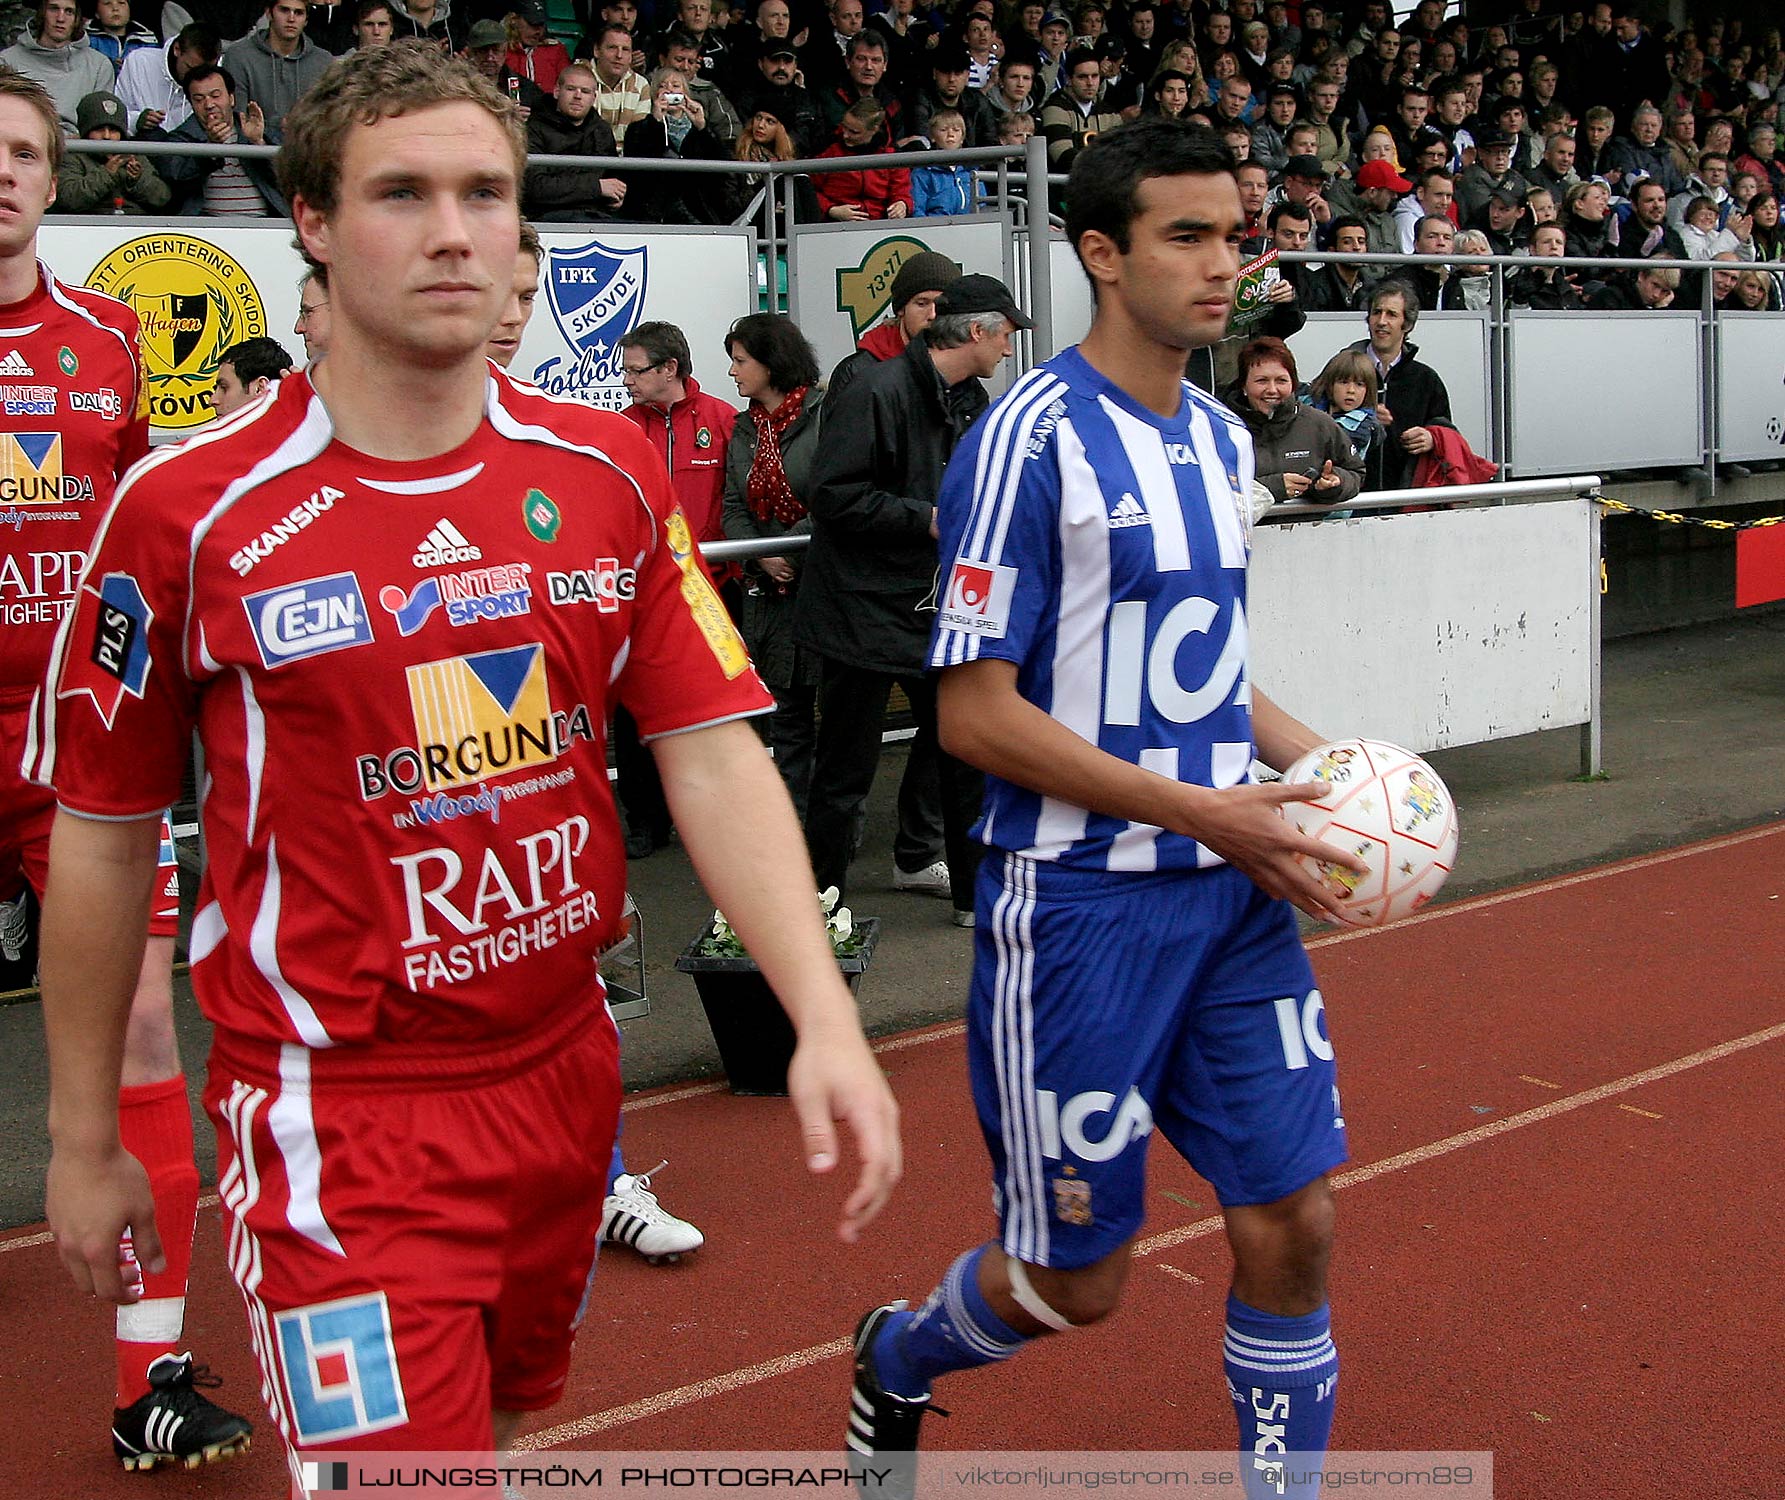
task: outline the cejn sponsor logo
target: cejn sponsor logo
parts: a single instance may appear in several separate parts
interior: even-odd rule
[[[389,863],[400,873],[408,929],[402,943],[405,980],[416,991],[469,980],[530,957],[592,927],[600,918],[595,893],[583,887],[576,863],[588,844],[592,826],[586,817],[575,815],[504,844],[492,842],[470,857],[476,868],[468,871],[465,855],[444,845],[392,858]]]
[[[593,604],[600,613],[617,613],[622,601],[629,601],[636,596],[636,571],[630,568],[622,568],[616,558],[601,558],[590,568],[559,572],[548,572],[546,576],[548,602],[554,606]]]
[[[418,546],[412,558],[413,565],[420,568],[433,568],[481,560],[483,554],[449,519],[441,518]]]
[[[243,604],[263,665],[270,669],[318,655],[372,643],[374,636],[356,576],[350,572],[302,581],[244,597]]]
[[[344,491],[324,485],[231,555],[229,563],[238,576],[246,577],[275,550],[298,535],[330,511],[336,502],[346,496]]]
[[[528,614],[531,609],[530,563],[512,563],[425,578],[408,595],[397,585],[387,585],[378,593],[381,606],[396,619],[400,635],[406,637],[418,631],[435,611],[444,605],[449,625],[458,626]]]
[[[25,385],[6,383],[0,385],[0,407],[8,417],[34,416],[54,416],[56,409],[58,392],[56,387],[43,385]]]
[[[393,794],[410,798],[409,811],[393,815],[397,827],[408,828],[481,813],[499,820],[501,803],[557,787],[575,778],[572,767],[490,787],[489,778],[549,767],[575,742],[595,742],[595,718],[581,702],[566,711],[552,707],[543,646],[528,644],[414,665],[406,670],[406,682],[416,735],[415,743],[355,758],[356,778],[362,801],[371,802]]]

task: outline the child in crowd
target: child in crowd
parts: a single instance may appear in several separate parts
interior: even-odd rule
[[[1366,460],[1371,450],[1382,438],[1382,427],[1376,415],[1378,379],[1374,363],[1367,353],[1358,349],[1343,349],[1332,356],[1314,382],[1306,399],[1310,406],[1329,415],[1347,434],[1359,459]]]
[[[1533,228],[1540,224],[1557,222],[1559,217],[1558,206],[1554,195],[1546,188],[1534,187],[1527,193],[1525,201]]]
[[[125,57],[139,48],[159,46],[156,33],[142,23],[132,19],[129,0],[97,0],[86,34],[89,47],[104,56],[116,70],[120,68]]]
[[[974,167],[963,164],[913,168],[911,173],[914,214],[926,216],[972,213],[976,210],[981,193]],[[951,108],[942,108],[930,118],[929,131],[932,149],[939,152],[954,152],[963,148],[967,124],[962,112]]]

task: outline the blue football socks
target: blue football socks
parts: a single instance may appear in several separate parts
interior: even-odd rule
[[[1248,1500],[1288,1496],[1309,1500],[1319,1492],[1318,1463],[1282,1462],[1289,1455],[1322,1456],[1329,1442],[1335,1406],[1338,1360],[1330,1334],[1329,1308],[1325,1305],[1302,1317],[1283,1317],[1260,1312],[1229,1295],[1224,1349],[1225,1367],[1238,1421],[1241,1468]]]
[[[927,1395],[935,1375],[1009,1359],[1029,1338],[1009,1327],[990,1306],[978,1287],[978,1265],[990,1247],[980,1246],[959,1256],[921,1308],[892,1314],[883,1325],[874,1344],[875,1363],[882,1386],[891,1393],[914,1399]]]

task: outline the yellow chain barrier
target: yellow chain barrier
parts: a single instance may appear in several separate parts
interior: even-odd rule
[[[1642,509],[1593,491],[1584,497],[1609,511],[1645,517],[1652,520],[1726,531],[1738,531],[1763,528],[1785,524],[1785,515],[1777,515],[1739,522],[1666,511]]]

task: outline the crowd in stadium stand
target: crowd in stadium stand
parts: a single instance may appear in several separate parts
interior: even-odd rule
[[[1082,0],[1069,14],[1037,0],[961,0],[945,10],[910,0],[785,0],[518,0],[350,0],[337,4],[241,0],[99,0],[89,15],[73,0],[43,0],[31,15],[0,5],[0,27],[16,35],[2,60],[52,91],[71,135],[276,143],[283,114],[338,54],[415,37],[460,52],[521,106],[534,152],[596,157],[772,160],[848,157],[851,166],[801,185],[800,216],[841,221],[974,212],[986,201],[983,180],[957,162],[910,168],[875,164],[888,152],[1018,144],[1039,132],[1058,171],[1098,132],[1148,112],[1207,122],[1263,174],[1247,201],[1257,242],[1337,251],[1361,238],[1367,250],[1591,255],[1785,261],[1777,207],[1785,176],[1776,123],[1785,77],[1780,32],[1712,18],[1679,30],[1649,24],[1628,4],[1559,9],[1546,0],[1520,0],[1490,23],[1448,15],[1443,0],[1423,0],[1397,23],[1387,0],[1334,8],[1285,0]],[[61,209],[278,215],[285,208],[270,174],[250,159],[71,157]],[[722,223],[744,212],[763,179],[542,166],[528,175],[526,211],[542,220]],[[1517,303],[1542,308],[1663,306],[1695,289],[1615,266],[1588,272],[1533,269],[1512,279]],[[1337,274],[1292,277],[1301,307],[1358,308],[1379,271]],[[1413,280],[1422,309],[1475,306],[1487,294],[1485,277],[1423,269]],[[1721,306],[1777,309],[1784,274],[1721,272],[1714,283]]]

